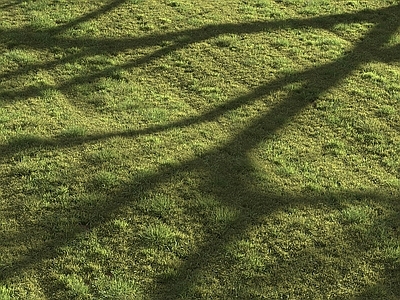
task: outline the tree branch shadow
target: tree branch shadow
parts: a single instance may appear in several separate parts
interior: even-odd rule
[[[98,227],[122,207],[143,196],[155,187],[160,185],[181,173],[200,170],[206,174],[199,191],[213,194],[220,202],[239,211],[239,215],[224,230],[210,235],[208,241],[195,252],[190,254],[174,276],[166,282],[159,282],[150,296],[154,299],[178,299],[178,295],[183,295],[191,285],[195,284],[197,273],[218,263],[214,260],[222,255],[227,244],[239,238],[248,227],[257,225],[263,217],[281,208],[298,203],[312,206],[321,201],[328,204],[334,194],[309,196],[290,197],[278,195],[273,192],[254,190],[251,184],[252,178],[245,174],[252,166],[247,157],[248,153],[262,142],[267,140],[290,120],[310,105],[322,94],[336,86],[352,72],[363,64],[372,61],[392,62],[400,60],[399,46],[383,49],[385,44],[400,25],[400,21],[397,17],[400,13],[400,5],[377,11],[367,11],[356,14],[346,14],[303,20],[291,20],[275,22],[261,22],[249,24],[227,24],[208,26],[202,28],[157,36],[126,40],[84,41],[85,45],[97,43],[97,48],[112,47],[119,50],[135,47],[148,47],[157,45],[162,41],[173,41],[174,43],[137,60],[96,73],[74,78],[57,86],[59,90],[66,91],[72,86],[91,81],[115,69],[127,69],[143,65],[189,45],[216,36],[227,33],[250,33],[281,28],[299,28],[304,27],[329,28],[339,22],[352,22],[378,16],[379,22],[351,52],[333,62],[301,72],[290,74],[259,87],[247,94],[229,101],[203,114],[184,119],[173,123],[146,128],[142,130],[106,133],[70,140],[60,137],[39,139],[35,138],[17,139],[0,148],[2,160],[12,156],[17,152],[36,148],[47,149],[69,147],[119,136],[135,138],[141,135],[147,135],[215,120],[226,113],[280,90],[289,83],[300,82],[304,85],[289,94],[286,99],[279,103],[268,112],[261,115],[246,128],[225,144],[198,157],[144,176],[119,191],[116,198],[108,199],[87,211],[83,204],[78,204],[75,211],[82,210],[95,216],[89,220],[80,220],[81,223],[90,223],[90,228]],[[55,242],[46,243],[40,247],[30,250],[24,258],[2,267],[0,279],[4,280],[17,274],[43,260],[58,256],[56,250],[75,238],[88,229],[81,227],[68,233],[56,234]],[[107,6],[50,32],[56,34],[81,22],[91,19],[116,7],[125,1],[114,1]],[[31,66],[37,68],[53,68],[59,63],[65,63],[81,57],[100,53],[93,47],[91,50],[59,61]],[[23,98],[29,95],[35,95],[41,91],[28,88],[17,93],[0,92],[0,97],[15,98]],[[54,216],[50,214],[42,218],[39,225],[43,226],[48,234],[55,234],[49,226]],[[18,76],[24,71],[23,69],[2,74],[2,76]],[[305,99],[304,94],[305,89],[314,91],[312,95]],[[212,182],[226,181],[227,185],[219,187]],[[70,41],[72,45],[81,47],[83,41]],[[395,201],[399,195],[395,195],[388,201]],[[356,198],[357,192],[348,192]],[[46,47],[40,44],[36,47]],[[379,202],[381,197],[375,197]]]
[[[105,39],[94,39],[89,37],[72,39],[58,36],[62,31],[87,21],[118,7],[126,1],[120,0],[112,2],[96,11],[83,16],[61,26],[43,31],[33,31],[28,28],[14,30],[0,31],[5,40],[14,47],[18,45],[34,49],[48,49],[53,47],[72,48],[82,48],[86,50],[57,60],[41,63],[27,64],[17,69],[0,74],[0,79],[11,78],[24,74],[29,70],[48,70],[61,64],[70,63],[82,58],[115,51],[120,52],[129,49],[147,48],[161,45],[168,42],[173,44],[162,47],[154,52],[121,65],[111,66],[98,72],[92,72],[87,75],[78,76],[52,87],[65,93],[77,85],[93,81],[118,70],[130,69],[144,65],[190,45],[225,34],[247,34],[291,28],[295,29],[308,28],[319,28],[329,30],[336,24],[357,22],[367,20],[378,23],[384,15],[394,15],[396,7],[385,8],[376,12],[368,10],[353,14],[349,13],[304,19],[294,19],[266,22],[261,21],[248,23],[208,25],[200,28],[134,38],[117,39],[113,38]],[[0,93],[0,97],[9,101],[40,95],[41,92],[50,86],[37,87],[28,86],[19,91],[12,90]],[[391,61],[398,58],[397,54],[398,46],[378,53],[379,61],[385,59]],[[391,25],[385,21],[386,26]]]
[[[6,9],[11,7],[16,6],[22,3],[23,1],[24,0],[21,0],[17,1],[13,1],[5,4],[1,4],[0,7],[0,9]]]

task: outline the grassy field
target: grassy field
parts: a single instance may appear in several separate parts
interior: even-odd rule
[[[95,0],[0,0],[0,299],[353,299],[400,299],[400,3],[388,0],[223,0]]]

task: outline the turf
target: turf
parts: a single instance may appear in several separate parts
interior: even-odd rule
[[[45,0],[3,1],[0,8],[0,299],[400,299],[400,6],[398,1],[380,0],[351,1],[303,0],[199,0],[87,1]]]

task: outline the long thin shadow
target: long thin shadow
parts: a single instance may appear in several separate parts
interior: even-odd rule
[[[211,253],[222,253],[224,246],[230,241],[237,239],[245,229],[259,222],[260,218],[292,202],[311,203],[315,200],[301,197],[289,199],[273,193],[254,190],[248,183],[253,180],[247,177],[246,182],[239,172],[231,172],[233,166],[247,170],[253,168],[247,158],[248,152],[285,125],[290,119],[298,114],[323,93],[336,86],[354,70],[364,63],[376,60],[385,62],[398,60],[397,46],[387,50],[382,48],[400,25],[400,19],[382,20],[354,47],[353,51],[337,61],[302,72],[289,75],[258,88],[246,95],[235,99],[205,114],[167,125],[131,132],[114,133],[111,135],[125,135],[130,136],[153,133],[176,127],[188,126],[214,119],[229,111],[279,90],[291,82],[303,82],[303,87],[293,91],[286,99],[258,118],[249,126],[225,144],[204,154],[197,158],[180,163],[139,179],[130,186],[120,190],[116,199],[101,204],[102,214],[96,219],[91,220],[91,228],[99,226],[121,207],[144,195],[156,186],[160,185],[176,175],[187,171],[204,170],[210,182],[222,177],[228,182],[230,187],[236,187],[235,192],[222,187],[217,190],[206,182],[199,188],[205,192],[212,192],[221,203],[237,208],[240,213],[237,219],[231,223],[222,240],[217,236],[210,235],[208,242],[201,246],[197,252],[190,255],[169,283],[157,285],[152,298],[168,299],[167,290],[177,295],[195,283],[195,278],[186,275],[206,268],[214,263]],[[30,251],[25,258],[15,262],[5,270],[0,279],[17,274],[37,261],[56,256],[55,252],[47,249],[56,249],[74,239],[82,230],[77,230],[70,233],[65,241],[44,244],[42,248]],[[106,134],[85,139],[75,143],[82,143],[111,136]],[[380,10],[378,14],[385,12],[398,13],[400,6],[395,6],[390,9]],[[309,90],[313,91],[312,99],[304,99],[303,93]],[[188,41],[180,45],[171,46],[167,51],[173,51],[188,44]],[[6,154],[14,151],[9,145],[2,149]],[[50,140],[48,146],[58,147],[58,143]],[[46,225],[51,217],[41,219],[42,224]],[[27,148],[41,146],[42,142],[28,146]],[[203,257],[199,266],[198,257]],[[161,56],[156,52],[154,59]],[[92,212],[95,213],[99,207],[95,207]],[[75,142],[68,143],[64,146],[69,146]],[[373,11],[367,14],[374,15]],[[169,299],[175,299],[173,295]]]
[[[126,0],[115,0],[103,6],[96,10],[75,19],[65,24],[42,31],[33,30],[29,27],[25,27],[17,30],[3,31],[0,28],[0,33],[8,44],[13,47],[18,46],[25,45],[29,47],[47,49],[56,46],[63,46],[65,49],[73,47],[73,43],[68,39],[64,41],[56,37],[59,34],[82,23],[98,18],[100,15],[105,14],[117,8],[126,2]],[[29,63],[14,70],[7,71],[0,74],[0,79],[7,79],[19,76],[30,71],[43,70],[48,70],[62,64],[76,61],[80,58],[87,57],[92,55],[106,52],[108,49],[100,52],[93,42],[90,50],[81,51],[76,54],[69,55],[60,59],[42,63]],[[34,87],[28,87],[19,92],[12,91],[0,93],[0,98],[11,100],[21,98],[32,96],[37,96],[45,87],[38,88]],[[7,8],[18,4],[23,1],[16,1],[2,8]],[[86,46],[83,44],[79,47]]]
[[[0,5],[0,9],[6,9],[11,7],[16,6],[22,3],[23,2],[25,1],[21,0],[19,1],[15,1],[11,2],[11,0],[9,3]]]
[[[314,98],[317,99],[319,94],[333,86],[341,79],[346,77],[350,72],[362,64],[371,61],[381,61],[387,63],[394,62],[400,60],[400,45],[394,46],[390,48],[381,48],[395,31],[399,25],[394,23],[388,29],[386,24],[378,25],[355,47],[351,53],[333,62],[321,66],[308,69],[304,71],[286,75],[266,85],[258,87],[249,93],[222,104],[211,110],[200,115],[193,116],[163,125],[158,125],[137,130],[133,130],[95,134],[75,139],[66,139],[62,137],[37,139],[30,137],[18,139],[0,147],[0,151],[3,155],[12,154],[13,150],[21,150],[25,148],[31,148],[49,146],[67,147],[117,136],[130,137],[134,137],[156,133],[177,128],[187,127],[197,124],[215,120],[223,115],[227,112],[237,109],[244,105],[249,104],[261,97],[280,89],[286,85],[295,82],[306,82],[309,88],[314,91]],[[160,57],[166,52],[176,50],[178,46],[174,45],[167,49],[163,48],[156,52],[135,61],[128,63],[129,67],[138,66],[156,57]],[[93,80],[111,71],[107,70],[89,76],[74,78],[73,80],[59,86],[61,89],[66,88],[73,83],[81,82],[83,80]],[[281,104],[283,110],[287,104],[285,102]],[[297,93],[302,94],[300,89]],[[297,110],[294,114],[298,114]],[[379,34],[382,32],[386,34]]]
[[[355,47],[351,54],[330,64],[314,69],[314,72],[306,72],[296,78],[306,86],[295,91],[268,113],[260,117],[218,151],[232,153],[236,161],[240,157],[243,170],[251,168],[251,162],[246,161],[247,153],[254,148],[261,142],[266,140],[293,117],[299,114],[301,110],[311,103],[303,98],[302,91],[308,89],[314,91],[313,99],[317,99],[321,94],[336,86],[354,70],[362,64],[375,58],[380,49],[388,40],[397,29],[400,24],[400,19],[390,31],[385,24],[379,24],[368,34],[366,38]],[[251,186],[247,186],[239,175],[236,179],[232,172],[226,174],[220,170],[228,170],[234,162],[222,159],[219,155],[214,164],[207,164],[215,167],[211,171],[210,177],[216,179],[226,175],[226,180],[231,182],[230,187],[240,187],[234,200],[224,195],[231,195],[228,190],[215,196],[222,202],[232,206],[234,201],[242,213],[248,199],[256,199],[256,203],[252,204],[249,214],[239,217],[237,221],[231,224],[232,230],[224,233],[224,238],[221,244],[220,237],[212,238],[196,253],[190,257],[177,273],[176,277],[168,287],[160,286],[161,291],[156,291],[154,298],[166,299],[167,295],[164,291],[171,290],[179,290],[173,295],[179,295],[193,283],[190,278],[185,280],[189,270],[191,274],[197,269],[207,269],[215,257],[215,253],[222,253],[225,244],[236,239],[249,226],[256,226],[259,219],[278,208],[288,204],[287,199],[254,191]],[[369,49],[372,41],[376,49],[371,51],[372,57],[368,55],[364,56],[359,54],[369,54],[364,49]],[[202,257],[202,266],[198,266],[198,258]],[[301,203],[311,202],[310,199],[302,199]],[[266,94],[270,90],[259,91],[261,95]],[[244,221],[250,219],[252,222]],[[169,299],[178,299],[173,297]]]
[[[97,18],[101,15],[105,14],[117,8],[126,2],[126,0],[115,0],[105,5],[96,10],[86,14],[71,21],[65,24],[49,29],[48,32],[53,35],[55,35],[65,31],[76,26],[80,24]]]
[[[69,39],[57,37],[57,31],[51,30],[47,32],[34,32],[24,29],[2,32],[3,35],[16,44],[36,48],[48,48],[54,45],[68,47],[86,48],[84,52],[66,57],[61,60],[42,64],[27,65],[19,69],[3,73],[0,78],[8,78],[20,75],[29,69],[47,69],[66,62],[70,62],[83,57],[113,51],[121,52],[128,49],[146,48],[159,45],[166,42],[173,43],[141,58],[116,66],[111,66],[101,71],[75,77],[51,88],[55,88],[64,91],[72,86],[97,79],[117,70],[134,68],[153,61],[194,43],[206,40],[224,34],[248,34],[266,31],[273,31],[278,29],[297,28],[297,29],[310,27],[331,30],[334,25],[341,23],[361,22],[366,20],[379,22],[387,15],[396,15],[399,6],[395,6],[375,11],[366,10],[355,14],[340,14],[301,20],[294,19],[266,22],[256,22],[236,24],[221,24],[205,26],[201,28],[135,38],[113,39],[93,39],[89,37]],[[29,86],[19,91],[7,91],[0,93],[0,97],[9,101],[39,94],[45,87],[39,88]],[[109,11],[125,1],[114,1],[102,9],[71,22],[68,26],[93,18],[98,15]],[[396,52],[397,48],[393,49],[387,49],[379,54],[380,60],[389,59],[398,59]],[[22,37],[16,42],[15,37]],[[43,35],[49,36],[44,40]]]

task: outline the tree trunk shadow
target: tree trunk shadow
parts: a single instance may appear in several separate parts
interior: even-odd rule
[[[199,189],[202,193],[210,193],[221,203],[237,211],[238,215],[221,230],[209,234],[208,241],[199,246],[198,250],[187,257],[175,274],[165,282],[161,282],[155,286],[151,299],[177,299],[179,295],[183,295],[195,282],[200,271],[218,264],[216,260],[221,259],[227,244],[240,238],[248,227],[257,226],[263,217],[294,202],[312,204],[325,199],[326,195],[309,199],[300,196],[295,198],[279,195],[273,192],[255,190],[251,176],[252,164],[247,158],[249,152],[268,139],[294,117],[310,105],[322,94],[336,86],[352,72],[363,64],[374,60],[378,61],[391,62],[399,59],[398,46],[387,49],[382,48],[399,26],[400,20],[396,18],[377,24],[350,53],[334,62],[298,73],[294,73],[255,89],[249,94],[236,98],[216,109],[197,117],[190,118],[167,125],[148,129],[142,132],[126,132],[101,135],[75,141],[67,142],[62,146],[68,147],[114,136],[135,136],[139,134],[149,134],[174,128],[180,128],[216,119],[225,113],[280,90],[289,83],[298,82],[303,83],[300,88],[291,92],[284,100],[252,122],[249,126],[225,144],[196,158],[185,161],[177,165],[167,167],[153,174],[144,176],[118,192],[116,199],[110,199],[101,203],[100,215],[89,224],[91,228],[99,226],[121,207],[129,204],[132,199],[140,197],[180,173],[200,171],[205,174]],[[48,251],[48,249],[58,249],[84,231],[85,227],[69,233],[63,242],[47,243],[28,252],[26,257],[7,266],[2,267],[1,279],[5,279],[21,272],[36,262],[57,256],[56,250]],[[48,147],[60,147],[58,141],[38,141],[25,145],[26,148],[40,147],[47,143]],[[183,45],[175,45],[156,53],[147,59],[156,59],[169,52],[176,50]],[[90,80],[97,75],[73,79],[72,84],[78,83],[82,80]],[[47,226],[51,223],[48,217],[44,217],[40,223]],[[14,150],[7,146],[2,153],[11,154]],[[398,13],[400,6],[394,6],[390,12],[394,14]],[[313,94],[305,98],[303,93],[312,89]],[[98,208],[94,206],[93,214]],[[52,233],[50,228],[48,234]]]

